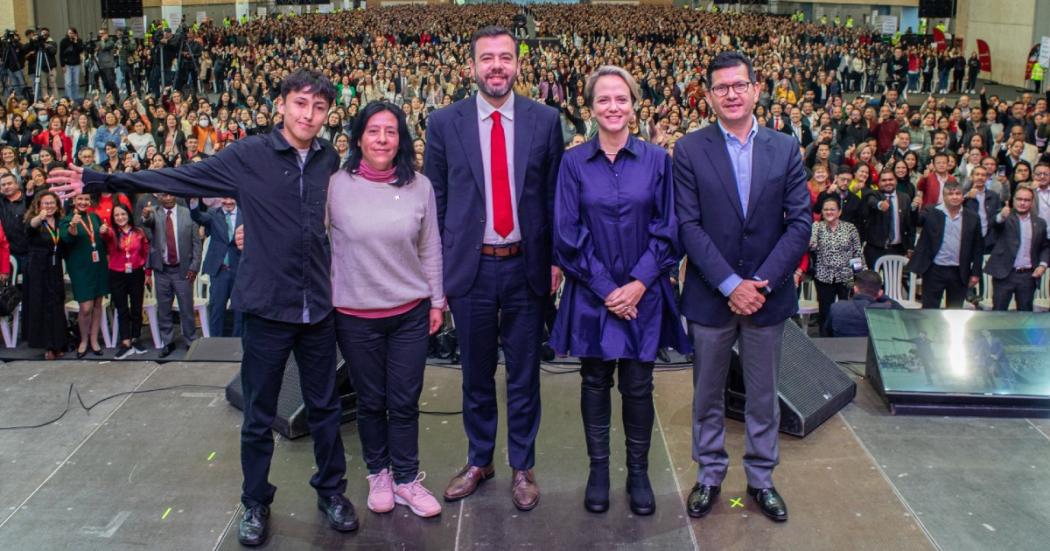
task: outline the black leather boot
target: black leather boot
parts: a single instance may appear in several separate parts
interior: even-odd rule
[[[585,360],[581,372],[582,377],[581,392],[581,413],[583,420],[586,443],[590,464],[590,470],[586,487],[584,504],[587,511],[604,514],[609,508],[609,459],[610,451],[609,436],[611,409],[610,389],[612,385],[612,371],[604,362],[593,360]]]
[[[654,514],[655,510],[655,498],[648,475],[648,458],[654,421],[654,408],[652,398],[652,366],[636,362],[621,362],[620,385],[628,467],[627,490],[630,497],[630,507],[634,514],[642,516]]]

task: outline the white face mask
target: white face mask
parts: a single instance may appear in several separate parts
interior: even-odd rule
[[[203,119],[199,120],[199,126],[204,127],[208,127],[210,122],[210,121],[206,119]]]

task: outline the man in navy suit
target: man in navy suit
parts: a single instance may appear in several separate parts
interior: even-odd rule
[[[456,326],[462,354],[463,419],[469,443],[467,464],[449,483],[443,497],[450,502],[472,495],[479,483],[494,476],[493,459],[498,422],[495,376],[500,342],[506,363],[509,465],[513,468],[512,501],[521,510],[530,510],[538,503],[539,493],[532,470],[540,415],[539,368],[546,296],[559,285],[561,274],[551,263],[553,206],[556,178],[563,147],[558,111],[512,93],[518,68],[517,43],[508,30],[498,27],[484,27],[472,36],[470,65],[480,92],[430,115],[424,171],[433,184],[443,245],[445,289]]]
[[[773,486],[772,471],[779,461],[778,442],[779,418],[777,380],[784,321],[797,312],[797,297],[792,275],[807,247],[812,224],[806,174],[795,138],[758,125],[752,112],[759,94],[751,61],[739,52],[720,53],[707,68],[710,97],[719,122],[678,140],[674,155],[675,199],[681,239],[689,258],[680,309],[688,320],[695,346],[693,422],[693,456],[699,465],[697,481],[687,501],[687,513],[698,518],[710,512],[729,464],[725,446],[723,393],[733,345],[738,341],[747,392],[746,416],[746,453],[743,461],[750,493],[764,514],[777,521],[787,520],[787,506]]]
[[[202,266],[203,272],[209,276],[209,287],[208,320],[210,335],[214,337],[230,336],[223,333],[227,304],[231,297],[241,252],[235,245],[234,238],[236,228],[242,224],[235,198],[228,197],[222,199],[222,208],[207,210],[202,200],[197,207],[191,210],[191,216],[195,222],[205,228],[206,233],[210,238],[208,249]],[[240,337],[242,333],[243,314],[234,310],[234,325],[232,337]]]

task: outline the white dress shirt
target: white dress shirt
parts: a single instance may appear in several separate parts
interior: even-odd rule
[[[506,149],[507,166],[510,189],[511,208],[513,216],[513,230],[505,238],[497,233],[494,228],[493,204],[491,191],[492,187],[491,149],[492,113],[497,110],[482,97],[480,93],[476,95],[478,115],[478,124],[483,167],[486,211],[486,225],[483,240],[483,244],[496,245],[521,242],[521,234],[517,208],[517,184],[514,177],[514,93],[510,94],[507,100],[498,110],[501,116],[501,124],[504,130]]]

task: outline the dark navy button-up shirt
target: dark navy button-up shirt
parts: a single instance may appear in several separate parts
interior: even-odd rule
[[[152,191],[187,197],[233,197],[237,199],[243,222],[245,238],[232,299],[233,309],[272,320],[291,323],[317,323],[332,312],[330,266],[331,251],[325,225],[325,215],[329,178],[339,167],[339,156],[330,144],[315,140],[302,165],[297,151],[285,140],[279,127],[269,134],[253,136],[235,142],[201,162],[178,167],[132,173],[107,174],[84,170],[84,193]]]

